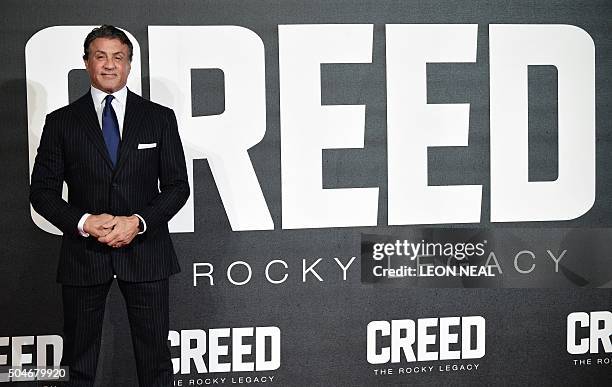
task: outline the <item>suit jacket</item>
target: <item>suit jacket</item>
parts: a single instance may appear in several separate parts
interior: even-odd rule
[[[110,281],[115,273],[119,279],[132,282],[151,281],[166,278],[180,270],[169,232],[167,223],[185,203],[189,195],[189,188],[184,155],[173,110],[144,99],[128,90],[122,137],[117,164],[114,169],[107,151],[90,92],[74,102],[49,114],[46,119],[31,178],[30,200],[35,210],[63,232],[57,279],[60,283],[79,286],[99,284]],[[80,236],[77,223],[86,212],[93,214],[105,213],[128,216],[137,213],[145,220],[147,228],[145,233],[138,235],[126,246],[114,249],[98,242],[95,238]],[[62,199],[62,187],[64,180],[68,187],[68,201]],[[138,144],[157,144],[145,149],[138,149]]]

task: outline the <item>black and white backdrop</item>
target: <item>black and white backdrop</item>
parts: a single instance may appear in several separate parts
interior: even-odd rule
[[[612,377],[612,110],[612,4],[608,1],[151,1],[3,1],[0,29],[1,226],[0,261],[0,366],[57,365],[62,350],[60,286],[54,282],[60,239],[57,230],[31,210],[28,201],[29,176],[45,115],[86,93],[89,82],[81,60],[83,36],[95,26],[108,22],[126,30],[136,45],[129,88],[176,111],[187,159],[193,195],[169,226],[183,272],[171,278],[170,343],[177,386],[239,384],[288,386],[455,385],[606,385]],[[137,385],[128,324],[121,295],[114,284],[108,303],[99,372],[99,386]],[[12,380],[15,385],[33,385],[37,382]],[[2,373],[0,383],[12,381]]]

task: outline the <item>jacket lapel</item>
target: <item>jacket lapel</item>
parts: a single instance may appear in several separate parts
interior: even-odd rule
[[[104,138],[94,109],[92,95],[88,90],[86,94],[75,102],[75,111],[77,116],[83,125],[84,131],[99,152],[109,168],[113,168],[106,146]]]
[[[140,107],[141,102],[138,96],[128,90],[124,120],[123,126],[122,137],[120,148],[119,157],[116,168],[116,172],[118,172],[132,152],[136,141],[138,132],[140,129],[144,113],[144,110]]]

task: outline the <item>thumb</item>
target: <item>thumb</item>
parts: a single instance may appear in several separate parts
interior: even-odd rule
[[[114,218],[107,222],[103,224],[102,225],[103,228],[111,228],[115,226],[118,222],[117,217],[114,217]]]

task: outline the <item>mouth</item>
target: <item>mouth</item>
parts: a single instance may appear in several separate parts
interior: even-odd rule
[[[100,75],[104,78],[114,78],[118,75],[114,74],[108,74],[104,73]]]

